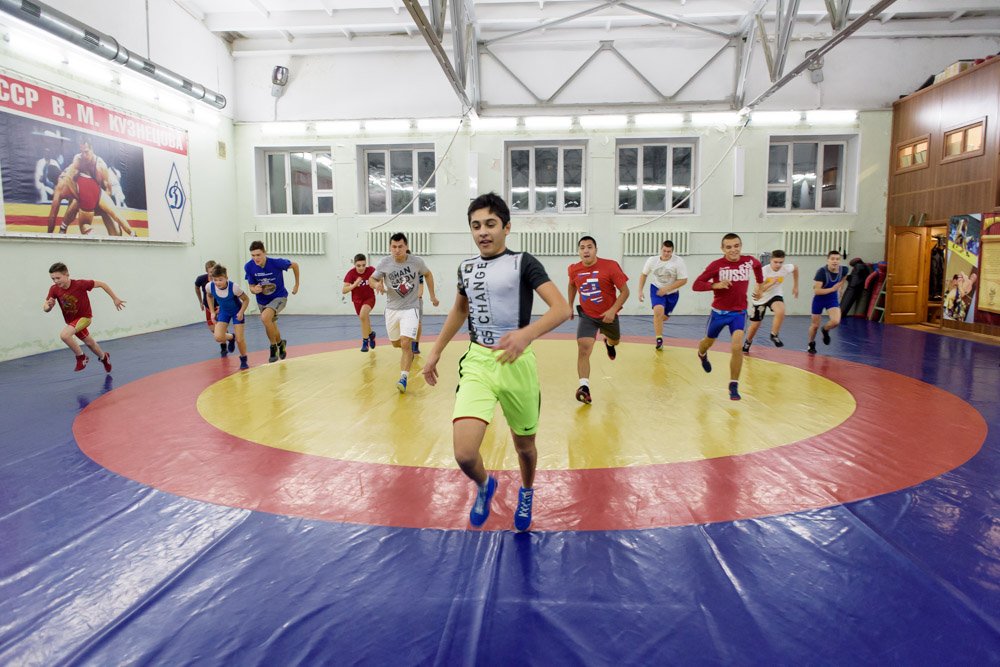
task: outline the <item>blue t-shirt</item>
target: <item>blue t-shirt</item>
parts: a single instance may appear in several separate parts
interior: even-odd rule
[[[276,298],[288,297],[288,293],[284,285],[283,272],[289,269],[292,262],[286,259],[266,257],[264,266],[260,267],[252,260],[246,263],[245,268],[246,279],[250,285],[261,285],[264,291],[255,295],[258,305],[266,305]]]
[[[195,286],[200,289],[203,305],[207,308],[208,304],[207,301],[206,286],[211,280],[207,273],[198,276],[195,281]]]

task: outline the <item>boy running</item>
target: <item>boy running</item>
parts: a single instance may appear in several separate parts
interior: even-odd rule
[[[569,280],[567,302],[573,305],[578,291],[580,295],[580,304],[575,307],[579,316],[577,331],[578,359],[577,364],[580,385],[576,393],[576,400],[589,405],[592,401],[589,385],[590,358],[598,332],[604,333],[606,350],[609,358],[614,361],[616,354],[615,346],[620,342],[620,325],[618,313],[629,295],[628,278],[616,261],[598,258],[596,242],[591,236],[584,236],[579,240],[578,249],[581,261],[568,267]],[[570,320],[574,317],[571,311]]]
[[[247,360],[247,349],[244,336],[244,315],[250,300],[240,287],[228,279],[226,266],[216,265],[211,271],[212,281],[209,289],[208,300],[210,312],[216,312],[214,328],[215,340],[223,346],[222,357],[234,350],[235,344],[239,345],[241,370],[249,368]],[[231,321],[234,325],[235,334],[228,334],[228,325]]]
[[[743,359],[741,348],[746,319],[747,291],[751,275],[755,277],[759,289],[764,280],[760,261],[753,257],[741,255],[742,244],[739,235],[731,233],[724,236],[722,242],[723,258],[712,261],[692,286],[694,291],[715,291],[705,338],[699,342],[698,356],[704,370],[711,373],[711,365],[706,354],[714,343],[722,329],[728,327],[731,334],[731,349],[729,393],[731,400],[741,400],[738,385]],[[759,298],[759,292],[754,292],[754,298]]]
[[[287,341],[282,338],[276,322],[278,315],[287,305],[288,293],[284,285],[283,272],[289,269],[293,271],[295,282],[291,292],[296,295],[299,285],[299,264],[286,259],[268,258],[262,241],[255,241],[250,244],[251,260],[245,264],[245,277],[250,286],[249,291],[255,295],[260,312],[260,318],[265,327],[270,344],[269,364],[286,358]]]
[[[470,512],[470,524],[475,527],[483,526],[490,513],[490,503],[497,486],[497,478],[488,475],[479,449],[498,400],[509,425],[519,460],[521,483],[514,523],[518,531],[528,530],[532,516],[533,480],[537,458],[535,439],[539,417],[540,391],[534,354],[530,347],[532,341],[565,321],[570,315],[570,308],[537,259],[527,253],[514,253],[505,246],[510,229],[510,213],[507,204],[493,192],[480,196],[469,205],[468,213],[469,225],[481,255],[460,262],[458,273],[458,292],[455,303],[422,370],[428,385],[435,386],[438,378],[436,365],[446,345],[467,321],[470,338],[469,348],[459,365],[459,382],[453,416],[453,436],[456,461],[462,470],[478,487],[476,499]],[[540,319],[530,322],[534,291],[545,301],[550,308]]]
[[[359,253],[354,258],[354,266],[345,276],[342,294],[350,292],[353,304],[360,321],[363,335],[361,352],[367,352],[370,348],[374,349],[376,345],[374,332],[371,326],[370,313],[376,302],[375,293],[368,281],[375,270],[374,267],[367,266],[367,256]]]
[[[815,336],[820,327],[823,309],[827,311],[829,322],[821,330],[823,342],[827,346],[831,340],[829,331],[837,327],[841,319],[841,310],[839,306],[839,291],[845,286],[848,273],[847,267],[840,266],[842,257],[839,251],[833,250],[828,253],[826,266],[818,269],[814,278],[814,295],[812,303],[812,313],[807,352],[815,355],[816,351]]]
[[[214,334],[214,317],[215,313],[208,307],[208,303],[206,286],[212,281],[211,274],[212,268],[216,266],[216,262],[213,259],[205,263],[205,273],[198,276],[194,282],[196,295],[200,307],[204,313],[209,330]],[[225,354],[225,347],[223,344],[223,357]]]
[[[651,257],[646,262],[641,273],[639,287],[639,302],[644,301],[644,287],[647,276],[652,275],[650,287],[650,300],[654,314],[654,332],[656,337],[655,350],[662,350],[662,340],[663,326],[676,306],[679,298],[679,289],[688,282],[686,264],[680,256],[674,254],[674,243],[668,239],[663,242],[660,255]]]
[[[368,282],[377,292],[388,294],[384,314],[388,336],[393,346],[401,349],[401,377],[395,386],[400,393],[405,393],[413,357],[412,343],[416,339],[419,326],[418,282],[421,275],[425,277],[432,302],[436,307],[439,303],[436,297],[433,276],[420,256],[408,254],[406,236],[402,233],[395,233],[390,238],[390,256],[382,258]],[[383,282],[388,277],[388,288]]]
[[[88,292],[96,287],[103,289],[112,299],[117,310],[122,310],[126,302],[118,298],[107,284],[100,281],[86,280],[70,280],[68,267],[59,261],[50,267],[49,272],[54,285],[50,288],[43,308],[43,312],[49,312],[58,303],[62,311],[66,325],[60,334],[60,339],[76,354],[76,366],[73,371],[81,371],[89,361],[76,339],[82,340],[94,353],[103,364],[106,372],[111,372],[110,355],[102,350],[96,341],[90,334],[88,329],[93,317]]]
[[[799,289],[799,274],[797,266],[785,263],[785,252],[781,250],[774,250],[768,263],[762,271],[765,280],[755,291],[761,295],[753,299],[753,311],[750,317],[750,326],[742,349],[743,353],[748,353],[756,333],[760,327],[769,307],[774,315],[770,339],[776,348],[784,345],[779,336],[780,329],[785,315],[782,281],[791,274],[794,280],[792,293],[798,299]]]

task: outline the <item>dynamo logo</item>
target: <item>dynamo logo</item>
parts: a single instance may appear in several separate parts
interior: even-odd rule
[[[186,203],[186,197],[175,162],[172,166],[164,195],[177,232],[180,228]]]

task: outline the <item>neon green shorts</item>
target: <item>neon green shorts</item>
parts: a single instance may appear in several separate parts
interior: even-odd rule
[[[510,364],[501,364],[495,360],[500,352],[472,343],[459,364],[460,379],[452,421],[462,418],[477,418],[489,424],[493,417],[495,406],[498,401],[510,428],[516,435],[534,435],[538,428],[540,401],[540,390],[537,373],[535,356],[530,345],[516,361]]]

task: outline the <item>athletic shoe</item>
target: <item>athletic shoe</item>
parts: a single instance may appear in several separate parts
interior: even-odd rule
[[[698,357],[705,372],[711,372],[712,368],[711,364],[707,357],[707,353],[704,355],[698,353]]]
[[[470,512],[470,522],[473,527],[479,527],[483,525],[489,516],[490,510],[490,502],[495,493],[497,486],[497,481],[494,477],[490,476],[484,488],[478,487],[476,500]]]
[[[824,328],[825,329],[821,329],[823,343],[826,345],[830,345],[831,339],[829,332]]]
[[[770,338],[775,347],[782,347],[785,345],[778,336],[778,335],[772,332],[770,334]]]
[[[576,400],[583,403],[587,404],[591,404],[592,400],[590,392],[589,387],[585,385],[581,385],[576,392]]]
[[[374,331],[373,331],[369,333],[370,348],[373,349],[376,347],[376,339]]]
[[[227,356],[228,352],[227,344],[225,343],[220,343],[220,355],[223,357]]]
[[[730,399],[734,401],[742,400],[738,390],[738,382],[732,380],[729,384],[729,389]]]
[[[369,349],[369,339],[365,337],[362,341],[362,345],[360,351],[363,352],[367,352]]]
[[[661,351],[663,346],[663,342],[662,338],[657,338],[656,341],[655,349],[659,351],[660,349]]]
[[[104,358],[100,360],[102,363],[106,372],[111,372],[112,368],[110,361],[110,354],[107,352],[105,352]]]
[[[249,368],[247,357],[248,356],[240,356],[240,370],[244,370]]]
[[[78,371],[83,370],[89,361],[89,359],[86,354],[81,354],[83,355],[76,356],[76,365],[73,371]]]
[[[275,344],[270,345],[270,350],[269,363],[275,363],[278,359],[278,346],[279,345]]]
[[[809,342],[807,348],[807,352],[811,354],[815,354],[817,353],[815,340],[811,342]]]
[[[411,350],[413,355],[419,355],[421,354],[418,343],[414,340],[411,344]]]
[[[407,387],[407,378],[402,376],[396,384],[397,391],[401,394],[405,394]]]
[[[748,354],[751,346],[752,344],[752,340],[748,339],[744,342],[744,343],[742,347],[742,351],[744,354]]]
[[[283,339],[278,343],[279,356],[281,360],[285,359],[287,355],[286,350],[287,341]]]
[[[615,346],[610,345],[605,339],[605,344],[608,356],[610,360],[615,360],[616,356]]]
[[[234,338],[229,340],[227,344],[227,348],[229,353],[231,353],[235,351],[236,346],[236,342],[235,337]]]
[[[514,524],[517,531],[525,531],[529,528],[532,518],[532,511],[533,489],[526,489],[522,487],[519,491],[518,505],[515,514]]]

